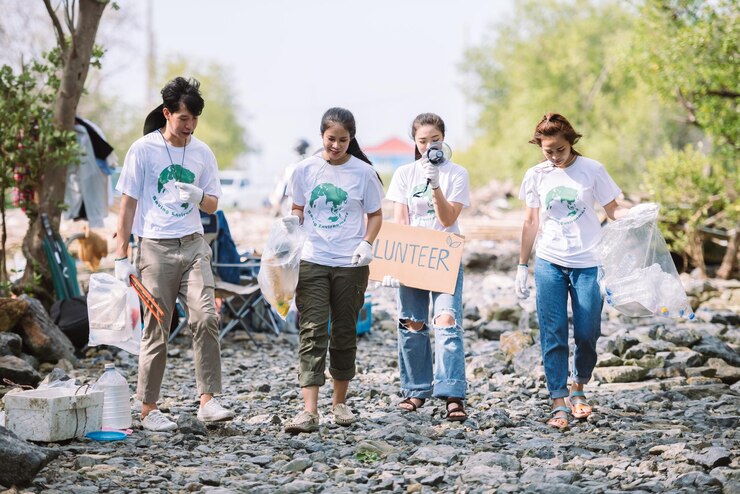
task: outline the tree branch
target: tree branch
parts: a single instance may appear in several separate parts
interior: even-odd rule
[[[701,128],[703,127],[700,125],[696,116],[696,111],[694,106],[683,94],[680,88],[676,88],[676,92],[677,98],[681,105],[686,109],[688,113],[688,117],[687,122]]]
[[[707,93],[709,95],[732,99],[736,99],[740,97],[740,93],[725,89],[719,90],[708,90]]]
[[[44,0],[44,4],[51,19],[57,39],[57,42],[62,54],[66,53],[67,48],[67,44],[65,39],[65,35],[60,22],[54,10],[51,5],[51,0]]]

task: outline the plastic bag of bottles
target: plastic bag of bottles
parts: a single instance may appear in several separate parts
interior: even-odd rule
[[[658,228],[657,221],[659,206],[653,203],[645,203],[633,207],[626,216],[603,227],[601,239],[595,248],[595,253],[600,262],[599,271],[599,284],[608,304],[623,314],[633,317],[660,315],[668,317],[693,319],[694,315],[665,241]]]
[[[273,225],[261,257],[260,268],[258,275],[258,282],[262,293],[265,299],[276,311],[285,320],[294,298],[299,274],[301,253],[306,237],[305,231],[297,225],[286,226],[282,220],[278,220]]]

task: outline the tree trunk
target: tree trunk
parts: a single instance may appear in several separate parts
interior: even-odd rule
[[[716,274],[720,279],[730,279],[734,271],[737,264],[738,248],[738,242],[740,238],[740,230],[736,229],[728,232],[729,238],[727,248],[721,264]]]
[[[58,128],[73,132],[77,107],[83,90],[89,67],[99,23],[108,0],[79,0],[79,7],[77,23],[66,46],[61,48],[64,66],[54,112],[54,122]],[[46,287],[53,286],[50,270],[43,249],[40,213],[47,213],[53,230],[58,232],[66,182],[67,163],[57,163],[49,166],[43,174],[38,195],[39,201],[39,214],[29,218],[29,226],[23,242],[22,250],[26,258],[38,262],[28,262],[21,284],[48,306],[55,296]],[[40,275],[40,280],[35,280],[36,275]]]
[[[691,259],[695,267],[699,269],[702,280],[706,278],[706,267],[703,249],[703,235],[695,228],[691,228],[687,227],[687,245],[686,247],[687,253]]]

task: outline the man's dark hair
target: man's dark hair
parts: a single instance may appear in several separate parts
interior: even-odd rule
[[[172,114],[180,110],[180,103],[182,103],[193,116],[199,116],[202,112],[205,104],[199,90],[200,84],[195,78],[186,79],[182,77],[178,77],[168,82],[161,91],[164,105]]]

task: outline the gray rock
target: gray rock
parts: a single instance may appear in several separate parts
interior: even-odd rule
[[[636,366],[618,366],[616,367],[601,367],[594,369],[593,375],[595,380],[611,383],[625,383],[641,381],[647,377],[648,369]]]
[[[720,447],[711,447],[703,450],[698,454],[694,453],[686,455],[689,460],[693,462],[701,465],[708,469],[711,469],[717,467],[728,466],[731,461],[731,454],[726,448]]]
[[[500,340],[501,335],[516,328],[515,324],[509,321],[493,320],[478,328],[478,334],[480,338],[491,340]]]
[[[484,466],[490,468],[495,468],[507,471],[519,471],[521,467],[518,459],[514,456],[500,453],[488,452],[481,452],[468,457],[463,461],[463,465],[467,468],[471,468],[479,466]]]
[[[305,457],[298,457],[289,462],[288,464],[283,467],[283,470],[289,472],[302,472],[311,466],[314,462],[310,459]]]
[[[630,348],[639,344],[641,342],[633,336],[629,335],[622,335],[617,337],[616,342],[615,340],[616,349],[619,355],[624,355],[626,351]]]
[[[452,463],[458,455],[458,451],[454,447],[444,444],[424,446],[417,449],[415,453],[408,459],[413,462],[417,462],[430,463],[436,465],[448,465]]]
[[[10,332],[0,332],[0,356],[12,355],[18,357],[21,355],[22,347],[22,339],[18,334]]]
[[[0,485],[7,487],[16,486],[24,486],[30,483],[41,469],[61,453],[57,450],[52,450],[34,445],[24,441],[4,427],[0,426],[0,451],[2,451],[2,461],[0,461]]]
[[[16,384],[36,386],[42,378],[38,372],[26,362],[20,358],[12,355],[0,356],[0,380],[7,379]]]
[[[698,352],[706,356],[720,358],[724,360],[728,363],[736,367],[740,367],[740,355],[717,337],[706,335],[704,335],[700,343],[694,345],[693,350]]]

